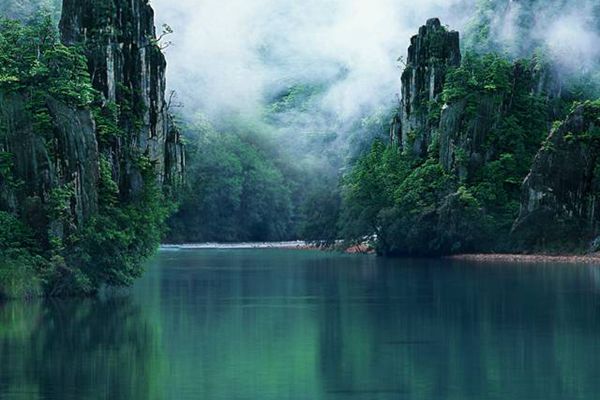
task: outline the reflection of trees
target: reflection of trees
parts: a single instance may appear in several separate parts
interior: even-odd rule
[[[0,309],[0,321],[3,327],[0,331],[0,396],[3,392],[22,393],[24,399],[36,398],[35,393],[42,393],[45,399],[158,399],[163,397],[157,391],[158,376],[161,372],[161,360],[157,333],[136,305],[127,296],[118,298],[57,301],[53,300],[34,304],[18,302],[9,303]]]
[[[337,272],[328,281],[326,293],[341,295],[326,297],[319,311],[321,373],[324,379],[324,390],[330,393],[378,394],[385,399],[399,393],[410,399],[453,398],[468,399],[491,398],[535,398],[544,392],[546,399],[587,398],[600,390],[600,382],[594,372],[600,370],[600,361],[595,350],[600,343],[597,333],[600,327],[600,298],[590,282],[588,269],[570,266],[566,268],[498,266],[457,266],[449,268],[436,261],[415,261],[412,266],[408,261],[382,261],[391,267],[377,269],[379,277],[357,284],[356,269],[350,268]],[[332,309],[340,314],[332,319]]]
[[[31,303],[10,303],[0,307],[0,393],[24,393],[10,399],[35,399],[38,392],[50,399],[236,399],[289,400],[386,399],[538,399],[544,393],[544,400],[592,398],[600,391],[600,357],[596,356],[600,343],[600,295],[591,269],[571,266],[565,268],[445,265],[438,261],[389,261],[366,257],[341,257],[331,253],[274,252],[204,252],[162,256],[160,270],[151,270],[134,291],[143,311],[127,298]]]
[[[591,291],[589,269],[573,267],[562,268],[494,266],[450,266],[438,261],[379,260],[368,257],[340,257],[335,255],[306,253],[231,253],[185,253],[175,260],[180,272],[169,271],[161,279],[162,299],[173,299],[163,308],[165,346],[177,367],[172,398],[183,397],[175,390],[191,382],[194,391],[209,398],[272,399],[304,398],[319,399],[365,398],[394,399],[398,398],[423,399],[539,398],[539,393],[548,393],[547,399],[584,398],[585,394],[600,392],[600,381],[593,376],[600,368],[600,359],[592,349],[596,348],[600,319],[598,295]],[[207,266],[202,271],[194,266]]]
[[[317,376],[314,367],[317,363],[316,342],[316,327],[312,310],[307,304],[312,299],[306,295],[306,285],[301,268],[289,269],[297,262],[284,251],[252,252],[248,250],[224,254],[220,252],[184,253],[174,262],[175,268],[165,273],[161,280],[161,298],[171,300],[162,302],[163,334],[165,346],[171,365],[176,365],[177,371],[170,376],[169,399],[201,398],[220,400],[238,399],[243,400],[319,399],[320,388],[315,380]],[[194,254],[194,259],[187,260],[188,254]]]

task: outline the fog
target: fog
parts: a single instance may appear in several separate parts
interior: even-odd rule
[[[166,51],[169,64],[167,85],[178,93],[179,99],[185,106],[183,115],[192,116],[200,112],[213,120],[232,113],[256,115],[270,98],[281,90],[298,83],[327,83],[327,89],[320,99],[319,110],[330,112],[345,121],[351,121],[379,108],[392,108],[397,101],[401,64],[396,59],[405,55],[410,38],[428,18],[438,17],[452,29],[459,30],[467,43],[475,21],[487,20],[490,30],[489,41],[483,49],[504,52],[515,57],[529,57],[536,48],[542,48],[566,72],[597,70],[600,59],[600,4],[597,0],[368,0],[196,0],[150,0],[156,11],[157,26],[167,23],[176,31],[166,39],[174,43]],[[61,0],[0,0],[0,11],[3,15],[22,17],[42,7],[58,8]]]
[[[418,2],[406,0],[308,0],[300,2],[289,0],[184,0],[175,2],[168,0],[153,0],[158,24],[167,23],[176,31],[169,40],[174,43],[167,51],[169,66],[169,86],[177,91],[188,115],[199,111],[216,118],[224,112],[254,113],[261,109],[264,101],[279,90],[301,82],[331,82],[322,98],[321,107],[346,120],[362,115],[366,110],[382,106],[392,106],[399,91],[400,66],[396,59],[406,53],[410,38],[429,17],[436,16],[454,29],[460,29],[465,23],[475,1],[469,0],[431,0]]]
[[[300,2],[293,0],[153,0],[158,24],[168,23],[176,32],[169,38],[174,44],[166,50],[169,63],[169,86],[178,92],[180,100],[185,104],[185,115],[193,115],[199,111],[213,119],[232,113],[252,114],[259,111],[266,100],[279,90],[300,82],[330,82],[321,100],[320,109],[330,111],[344,121],[365,115],[365,110],[393,106],[399,92],[400,63],[396,60],[405,54],[410,38],[429,17],[438,17],[451,28],[469,34],[469,24],[476,14],[477,0],[431,0],[423,1],[399,0],[307,0]],[[516,56],[528,56],[535,47],[541,46],[564,67],[573,70],[595,66],[600,56],[599,8],[596,0],[563,1],[559,0],[535,1],[499,0],[489,16],[492,49]]]
[[[596,0],[575,0],[569,1],[561,0],[529,1],[505,0],[494,2],[499,5],[492,12],[488,10],[487,17],[491,23],[491,36],[498,50],[505,51],[514,56],[523,57],[528,57],[535,48],[543,48],[551,59],[568,72],[575,72],[597,68],[600,56],[600,3]]]

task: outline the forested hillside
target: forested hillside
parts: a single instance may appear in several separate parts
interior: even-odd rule
[[[337,223],[341,198],[339,184],[341,172],[369,148],[374,139],[385,140],[388,136],[392,110],[379,110],[349,124],[342,121],[318,107],[325,91],[324,83],[317,83],[295,85],[271,96],[257,115],[251,118],[230,115],[225,120],[211,121],[201,116],[189,119],[183,133],[187,140],[187,181],[182,194],[179,210],[170,221],[170,231],[166,240],[173,242],[242,241],[276,241],[298,239],[331,242],[339,237]]]
[[[478,251],[587,251],[597,232],[594,177],[595,150],[579,150],[586,163],[577,187],[567,187],[560,179],[532,190],[531,178],[523,185],[528,173],[541,174],[536,158],[546,157],[553,174],[564,173],[571,181],[578,172],[567,172],[570,157],[576,157],[573,144],[558,166],[544,151],[553,141],[547,137],[585,109],[586,120],[579,125],[578,131],[595,133],[594,101],[600,97],[600,52],[595,44],[600,36],[600,7],[592,1],[563,2],[556,0],[520,1],[479,1],[460,34],[433,18],[412,38],[408,54],[400,56],[398,98],[377,109],[367,107],[349,117],[332,112],[323,101],[351,72],[343,68],[328,77],[310,77],[275,93],[267,94],[251,119],[230,115],[215,119],[181,117],[190,122],[185,134],[190,140],[190,175],[179,213],[171,220],[170,241],[241,241],[303,239],[329,243],[344,238],[348,244],[371,240],[380,253],[392,255],[432,255]],[[542,218],[551,226],[530,226],[529,222]],[[545,195],[561,191],[562,201]],[[360,96],[341,100],[359,103]],[[585,228],[563,231],[565,225]]]

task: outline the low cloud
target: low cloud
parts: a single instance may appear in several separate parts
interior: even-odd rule
[[[229,112],[251,113],[259,110],[266,97],[280,89],[301,82],[335,81],[324,97],[322,106],[344,119],[352,119],[366,109],[393,104],[399,89],[400,71],[396,61],[398,57],[405,54],[410,38],[428,18],[436,16],[454,29],[462,28],[472,9],[474,1],[456,0],[431,0],[419,2],[404,0],[307,0],[300,2],[291,0],[183,0],[175,2],[168,0],[153,0],[158,22],[171,24],[175,31],[173,38],[174,46],[167,50],[169,65],[169,85],[178,91],[188,113],[203,112],[211,116],[217,116],[223,111]]]

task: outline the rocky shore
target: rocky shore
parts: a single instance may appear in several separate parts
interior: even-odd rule
[[[578,255],[572,254],[559,255],[541,254],[467,254],[450,256],[446,257],[447,259],[464,261],[483,262],[506,263],[558,263],[581,264],[600,264],[600,253],[593,253],[589,254]]]

